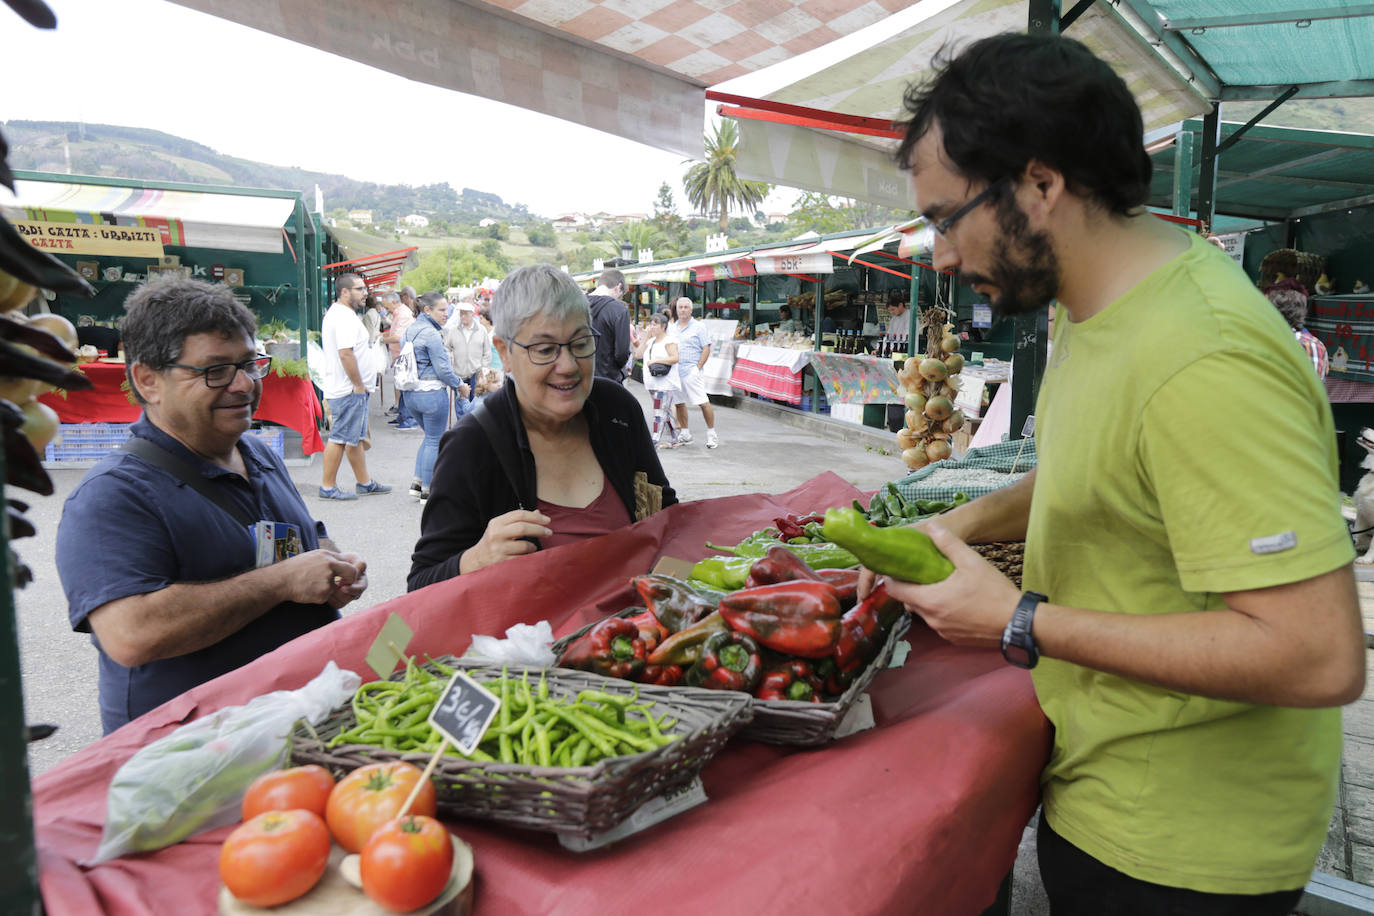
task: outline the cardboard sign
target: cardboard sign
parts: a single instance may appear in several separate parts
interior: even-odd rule
[[[382,679],[387,678],[399,662],[404,663],[406,647],[413,636],[413,631],[398,614],[392,612],[365,656],[366,663]]]
[[[691,571],[695,564],[691,562],[664,555],[652,569],[652,574],[672,577],[685,580],[690,578]]]
[[[465,755],[470,755],[476,749],[500,706],[500,698],[460,671],[455,673],[429,715],[428,723]]]

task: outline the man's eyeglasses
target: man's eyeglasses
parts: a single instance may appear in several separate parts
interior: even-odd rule
[[[237,373],[241,371],[251,379],[256,380],[262,379],[270,371],[272,356],[257,356],[239,363],[224,363],[203,367],[177,363],[169,363],[167,368],[180,368],[199,373],[203,376],[206,386],[212,388],[223,388],[231,385]]]
[[[549,342],[526,345],[509,338],[509,342],[524,349],[531,363],[535,365],[546,365],[556,362],[560,355],[562,349],[566,347],[575,359],[584,359],[592,357],[596,350],[596,340],[599,335],[593,330],[589,334],[577,337],[565,343],[557,343]]]
[[[1007,178],[1002,178],[993,182],[959,208],[951,215],[933,224],[933,231],[948,242],[949,234],[957,222],[988,200],[1007,183]]]

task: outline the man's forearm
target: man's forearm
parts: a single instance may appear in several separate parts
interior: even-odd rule
[[[971,501],[947,513],[940,515],[938,520],[941,525],[969,543],[983,543],[1007,540],[1025,540],[1035,476],[1033,470],[1022,478],[1013,483]]]
[[[111,601],[92,612],[88,619],[104,651],[123,666],[131,667],[162,659],[184,655],[215,644],[235,633],[283,600],[282,565],[276,564],[214,582],[172,584],[158,591]]]

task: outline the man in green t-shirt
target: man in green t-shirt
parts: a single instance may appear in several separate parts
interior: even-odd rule
[[[934,265],[958,272],[1004,316],[1059,303],[1053,350],[1036,407],[1038,470],[1019,482],[957,509],[926,527],[957,570],[939,585],[891,584],[892,591],[952,643],[1001,647],[1009,661],[1034,670],[1035,690],[1056,734],[1045,770],[1038,844],[1042,876],[1055,915],[1105,913],[1287,914],[1301,895],[1329,821],[1340,766],[1340,706],[1361,695],[1366,668],[1349,539],[1341,516],[1332,420],[1321,386],[1282,319],[1222,251],[1144,211],[1151,175],[1138,108],[1124,82],[1080,44],[1065,38],[1006,34],[978,41],[944,64],[931,82],[908,90],[900,162],[911,171],[916,199],[935,229]],[[1026,538],[1024,594],[964,543]]]

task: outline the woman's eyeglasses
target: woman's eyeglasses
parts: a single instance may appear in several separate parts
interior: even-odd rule
[[[556,362],[562,349],[566,347],[575,359],[584,359],[592,357],[596,350],[596,340],[599,335],[594,330],[588,334],[573,339],[564,343],[543,342],[531,345],[523,344],[508,337],[509,342],[525,350],[531,363],[535,365],[546,365]]]
[[[262,379],[270,371],[272,356],[257,356],[239,363],[224,363],[203,367],[177,363],[169,363],[167,368],[181,368],[201,374],[208,388],[221,388],[229,386],[233,381],[237,373],[241,371],[251,379],[256,380]]]

